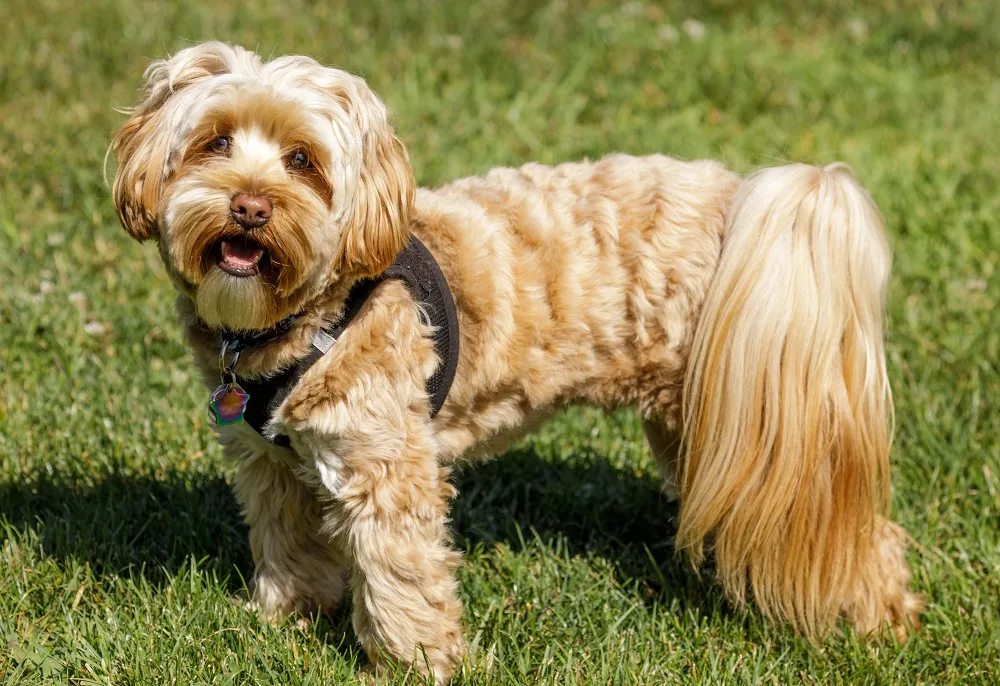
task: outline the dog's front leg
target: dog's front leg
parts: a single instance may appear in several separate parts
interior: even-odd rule
[[[238,461],[234,482],[236,493],[243,507],[245,519],[250,529],[250,542],[255,568],[251,584],[253,603],[273,622],[293,612],[333,611],[340,604],[345,587],[346,569],[344,556],[322,527],[322,506],[314,492],[295,475],[290,467],[261,456]]]
[[[410,664],[422,672],[429,671],[438,683],[447,683],[463,655],[462,610],[453,573],[460,560],[459,554],[451,549],[447,523],[447,508],[454,489],[447,480],[448,470],[437,463],[426,418],[411,414],[392,423],[382,422],[316,450],[317,470],[330,490],[333,505],[326,511],[327,526],[349,556],[355,630],[376,672],[390,662]]]
[[[448,505],[455,489],[448,481],[448,468],[438,462],[438,448],[424,384],[438,364],[430,332],[403,283],[389,282],[380,286],[365,312],[354,321],[327,356],[302,381],[277,412],[275,422],[293,433],[292,442],[300,456],[309,456],[330,501],[324,512],[324,526],[348,558],[355,630],[376,671],[395,661],[432,674],[438,683],[446,683],[463,657],[462,610],[453,573],[461,558],[451,547],[447,524]]]

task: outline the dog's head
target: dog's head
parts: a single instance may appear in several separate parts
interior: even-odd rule
[[[407,240],[415,185],[406,152],[388,123],[385,107],[362,79],[302,56],[286,56],[264,63],[255,53],[214,41],[182,50],[169,60],[156,61],[146,70],[144,98],[112,140],[111,151],[119,158],[112,195],[123,226],[136,240],[158,239],[163,259],[176,285],[194,301],[198,316],[210,326],[242,331],[267,329],[340,280],[374,275],[386,269]]]

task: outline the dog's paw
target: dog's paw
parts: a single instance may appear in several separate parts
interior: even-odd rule
[[[899,643],[904,643],[921,628],[920,616],[925,611],[925,605],[922,594],[907,591],[900,597],[898,601],[890,606],[887,616],[888,624]]]
[[[405,683],[425,684],[432,683],[436,686],[448,686],[452,679],[452,669],[433,669],[433,680],[428,679],[429,675],[424,664],[418,669],[416,665],[404,666],[380,660],[365,666],[358,673],[359,681],[366,686],[377,686],[381,684],[393,682],[396,678],[403,674],[407,674],[418,677],[413,680],[405,680]]]
[[[290,615],[297,609],[294,594],[287,586],[279,583],[268,575],[257,574],[250,585],[247,593],[242,593],[243,603],[248,609],[258,614],[266,621],[272,624],[278,624]]]

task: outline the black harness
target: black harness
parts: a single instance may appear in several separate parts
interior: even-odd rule
[[[249,396],[243,411],[243,420],[265,438],[278,445],[288,447],[291,443],[286,435],[268,436],[264,429],[274,412],[294,388],[299,380],[330,348],[354,319],[377,286],[388,279],[401,278],[435,329],[434,342],[436,351],[441,361],[436,371],[426,382],[426,389],[431,402],[431,417],[435,416],[443,405],[453,381],[459,358],[459,330],[455,304],[446,280],[431,252],[414,235],[386,271],[378,276],[362,280],[353,286],[345,300],[343,313],[338,323],[315,334],[309,353],[295,364],[271,377],[257,381],[234,377]],[[271,330],[249,337],[225,331],[221,333],[223,350],[235,353],[281,336],[290,329],[295,320],[294,315],[284,320]]]

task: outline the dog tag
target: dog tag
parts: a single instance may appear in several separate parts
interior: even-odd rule
[[[219,385],[213,393],[209,405],[209,417],[219,427],[231,424],[240,423],[244,421],[244,412],[250,396],[236,381]]]

